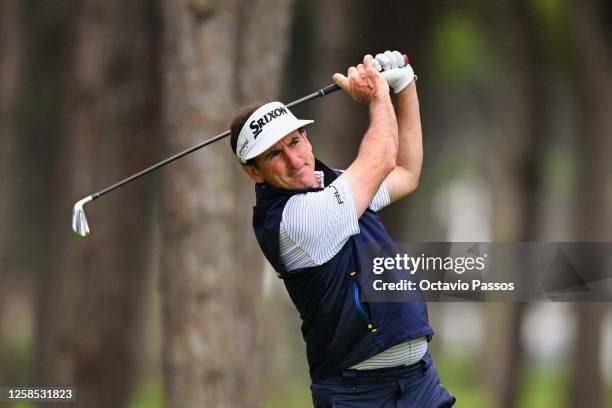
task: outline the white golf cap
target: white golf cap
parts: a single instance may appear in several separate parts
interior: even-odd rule
[[[236,154],[243,163],[261,154],[291,132],[314,122],[313,120],[303,120],[297,119],[285,105],[279,102],[270,102],[260,107],[251,114],[240,131],[236,147]]]

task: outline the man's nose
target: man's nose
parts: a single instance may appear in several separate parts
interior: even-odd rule
[[[297,167],[301,164],[301,160],[297,152],[294,152],[289,149],[285,149],[285,156],[287,164],[290,167]]]

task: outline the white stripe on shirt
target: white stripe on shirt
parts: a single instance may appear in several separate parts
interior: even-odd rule
[[[365,370],[382,368],[413,364],[421,360],[427,351],[428,345],[426,337],[419,338],[404,342],[389,348],[377,354],[369,359],[350,367],[351,369]]]

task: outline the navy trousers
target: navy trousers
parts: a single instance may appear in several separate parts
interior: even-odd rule
[[[430,356],[427,352],[423,359],[419,362],[410,366],[386,369],[366,370],[345,370],[341,376],[326,379],[311,385],[311,391],[314,408],[446,408],[454,405],[455,399],[440,383],[436,368]]]

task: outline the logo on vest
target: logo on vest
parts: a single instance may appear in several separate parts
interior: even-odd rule
[[[277,108],[264,114],[261,118],[251,121],[249,126],[253,133],[253,137],[256,138],[262,131],[264,126],[274,119],[282,115],[287,114],[287,110],[283,107]]]

